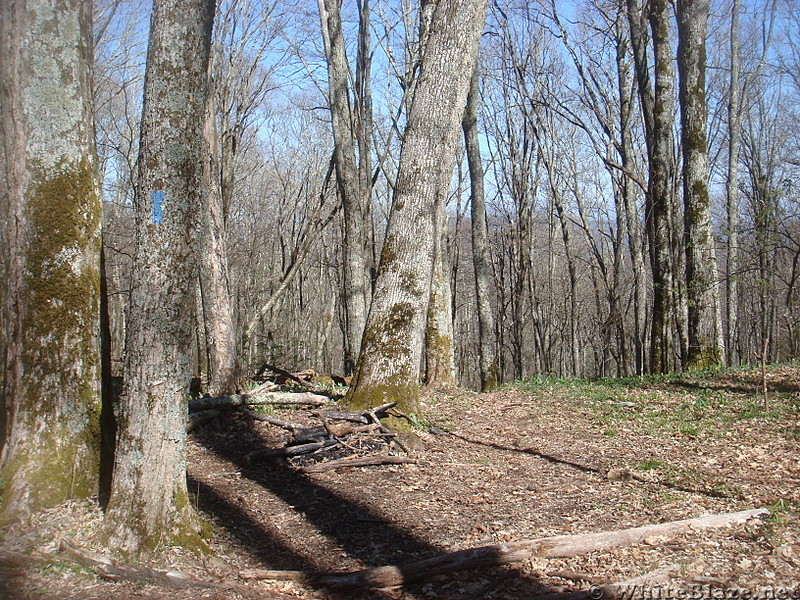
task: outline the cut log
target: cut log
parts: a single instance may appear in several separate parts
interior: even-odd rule
[[[385,455],[383,456],[376,455],[374,456],[365,456],[335,460],[308,466],[300,468],[300,471],[304,473],[321,473],[345,467],[358,467],[389,464],[416,464],[418,460],[406,457]]]
[[[253,405],[296,405],[321,406],[330,402],[329,397],[305,392],[300,393],[278,392],[269,392],[256,394],[237,394],[225,396],[196,398],[189,401],[189,410],[193,412],[215,408],[231,407]]]
[[[306,573],[306,581],[322,586],[344,588],[378,588],[393,587],[428,579],[436,575],[471,569],[523,562],[534,556],[549,558],[564,558],[587,554],[596,551],[632,545],[650,537],[668,538],[699,530],[729,527],[771,514],[766,508],[714,515],[678,521],[613,531],[542,538],[461,550],[406,564],[386,566],[346,573]],[[275,571],[250,570],[239,573],[244,579],[269,579],[274,577]]]

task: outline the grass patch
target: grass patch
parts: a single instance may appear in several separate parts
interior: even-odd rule
[[[603,434],[611,438],[623,423],[627,426],[665,434],[696,437],[721,435],[744,423],[783,423],[796,420],[800,404],[800,385],[794,377],[796,364],[768,366],[769,400],[765,407],[761,391],[761,369],[743,368],[698,371],[681,374],[654,375],[618,378],[604,378],[588,379],[545,376],[526,378],[508,386],[529,392],[535,397],[554,398],[567,404],[566,410],[578,410],[594,422]],[[799,427],[785,426],[782,431],[789,439],[799,439]]]

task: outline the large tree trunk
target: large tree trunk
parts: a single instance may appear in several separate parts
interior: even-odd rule
[[[485,204],[484,175],[480,152],[477,121],[479,94],[477,67],[472,76],[462,123],[465,141],[465,146],[470,176],[471,196],[471,233],[476,302],[479,332],[479,363],[481,386],[481,391],[488,391],[498,385],[498,369],[495,348],[495,328],[490,295],[490,283],[492,279],[491,262],[488,245],[488,230]]]
[[[365,241],[367,234],[367,212],[371,194],[370,174],[359,177],[359,165],[356,161],[356,116],[351,108],[348,79],[349,71],[341,20],[339,2],[335,0],[318,0],[328,71],[329,86],[328,99],[332,120],[332,128],[334,140],[334,161],[339,192],[342,199],[344,218],[344,244],[343,248],[344,268],[345,344],[344,366],[347,375],[351,372],[359,353],[367,315],[367,289]],[[367,147],[360,147],[361,154],[369,153],[368,140],[363,140]],[[362,155],[361,164],[369,168],[369,158]],[[365,81],[361,89],[369,90]],[[361,138],[365,137],[365,130],[361,128]],[[364,109],[368,104],[362,103],[359,108]],[[364,115],[360,115],[359,121],[363,121]]]
[[[237,355],[237,346],[229,286],[227,248],[225,236],[224,200],[221,190],[215,112],[214,93],[209,92],[205,124],[205,133],[208,151],[204,164],[207,187],[206,201],[200,213],[200,258],[199,262],[200,284],[207,362],[208,393],[213,396],[236,393],[239,384],[239,365]]]
[[[432,273],[437,196],[448,187],[454,164],[457,136],[471,76],[475,65],[478,42],[485,18],[486,0],[454,0],[436,3],[403,141],[392,206],[373,299],[354,380],[348,399],[355,407],[373,406],[397,399],[405,412],[419,412],[418,380]]]
[[[99,455],[98,417],[100,408],[99,306],[100,288],[99,260],[101,213],[93,123],[90,75],[92,39],[91,4],[77,0],[19,0],[3,3],[0,15],[0,93],[6,188],[2,210],[2,242],[6,272],[3,282],[4,369],[2,373],[2,404],[5,428],[0,466],[0,479],[5,481],[0,519],[5,522],[25,517],[33,511],[58,504],[69,498],[90,496],[97,491]]]
[[[165,542],[187,543],[194,539],[195,518],[187,495],[185,471],[186,425],[186,405],[192,370],[191,346],[197,267],[198,215],[202,209],[206,187],[203,165],[207,155],[203,133],[207,96],[207,71],[215,0],[155,0],[151,22],[141,134],[135,222],[135,249],[130,308],[126,345],[125,388],[120,404],[121,415],[112,491],[106,516],[106,530],[114,544],[133,553]]]
[[[706,63],[706,36],[709,7],[708,0],[679,0],[677,4],[679,93],[681,116],[681,137],[683,153],[684,237],[686,263],[686,278],[688,309],[688,359],[686,368],[699,369],[723,365],[724,349],[720,346],[721,330],[717,273],[712,233],[708,179],[707,119],[705,75]]]

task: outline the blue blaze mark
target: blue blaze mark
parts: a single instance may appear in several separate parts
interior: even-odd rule
[[[152,191],[151,194],[151,198],[153,202],[153,215],[152,217],[153,223],[162,223],[163,217],[163,207],[164,191]]]

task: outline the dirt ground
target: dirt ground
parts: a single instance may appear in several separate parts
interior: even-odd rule
[[[33,565],[0,564],[0,598],[95,599],[379,598],[390,599],[522,599],[586,589],[591,585],[626,581],[667,568],[669,576],[660,593],[693,589],[703,597],[744,597],[748,592],[763,598],[800,598],[800,368],[782,367],[770,370],[767,406],[759,395],[760,373],[745,371],[707,377],[587,382],[539,380],[482,395],[458,389],[427,394],[424,422],[418,424],[417,464],[349,468],[318,474],[304,474],[284,459],[246,461],[245,456],[255,450],[283,445],[289,434],[241,413],[230,413],[191,435],[189,486],[199,509],[212,525],[211,556],[195,556],[173,547],[145,562],[155,568],[174,569],[214,585],[205,589],[178,590],[133,581],[107,582],[59,555],[58,542],[64,535],[88,550],[101,514],[89,503],[73,503],[39,516],[31,525],[6,531],[0,549],[48,559]],[[240,577],[247,570],[347,571],[388,564],[401,564],[455,550],[554,535],[606,531],[760,507],[770,508],[771,516],[758,522],[667,539],[648,539],[632,546],[565,559],[532,558],[523,563],[440,575],[418,584],[364,592],[321,589],[294,581],[253,581]],[[297,422],[311,418],[307,411],[291,410],[271,413]]]

